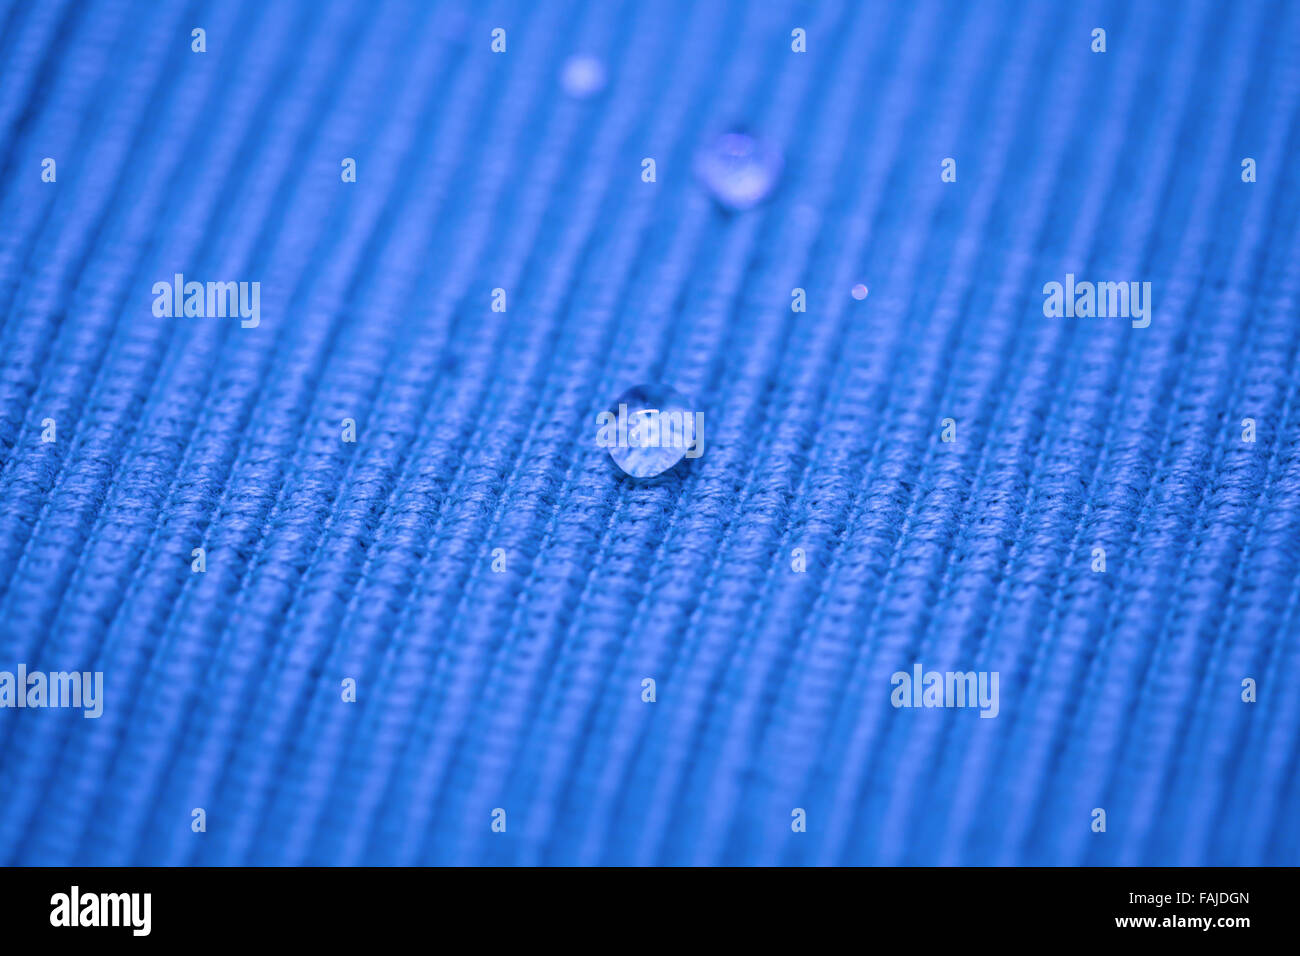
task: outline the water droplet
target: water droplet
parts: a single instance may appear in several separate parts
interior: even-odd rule
[[[603,63],[598,59],[589,55],[576,55],[567,59],[562,68],[561,77],[561,84],[566,93],[578,99],[585,99],[595,95],[605,87],[606,73]]]
[[[773,190],[780,176],[783,166],[782,155],[777,149],[745,133],[729,132],[718,137],[697,153],[695,160],[695,173],[717,200],[725,206],[734,210],[746,210],[763,201]]]
[[[857,300],[862,300],[866,298],[868,294],[868,288],[863,284],[860,283],[853,286],[851,290],[852,296]]]
[[[606,448],[612,460],[625,473],[636,478],[652,478],[663,474],[686,458],[698,458],[704,451],[703,415],[695,411],[692,402],[671,386],[648,384],[632,387],[617,398],[609,411],[598,417],[597,444]]]

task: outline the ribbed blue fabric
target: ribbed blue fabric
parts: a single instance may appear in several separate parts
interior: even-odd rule
[[[1300,3],[1098,3],[500,2],[10,0],[0,19],[0,669],[103,671],[104,711],[0,708],[0,861],[9,864],[1300,864],[1300,187]],[[705,412],[705,454],[655,483],[623,478],[595,442],[596,413],[631,384],[671,383]],[[785,169],[764,205],[729,213],[692,172],[693,157],[720,132],[741,128],[782,152]],[[998,672],[1000,713],[892,706],[892,674],[925,670]],[[260,320],[155,316],[153,285],[179,273],[198,281],[260,281]],[[1044,315],[1044,283],[1082,280],[1151,282],[1151,323]],[[580,52],[604,61],[609,83],[588,100],[565,94],[561,65]]]

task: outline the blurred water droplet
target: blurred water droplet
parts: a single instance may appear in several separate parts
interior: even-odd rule
[[[695,173],[720,203],[733,210],[743,210],[751,208],[766,199],[777,184],[783,167],[783,157],[777,149],[745,133],[729,132],[718,137],[698,152],[695,159]]]
[[[603,63],[595,57],[588,55],[576,55],[567,59],[563,66],[561,74],[561,83],[565,92],[571,96],[580,99],[588,98],[597,94],[604,88],[606,81],[606,72]]]
[[[860,301],[866,298],[868,294],[868,288],[863,284],[860,283],[853,286],[851,290],[851,293],[854,298]]]

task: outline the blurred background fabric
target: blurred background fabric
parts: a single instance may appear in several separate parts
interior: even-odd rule
[[[0,862],[7,864],[1300,864],[1300,164],[1300,2],[512,2],[0,0],[0,669],[103,671],[105,711],[0,709]],[[705,454],[651,483],[621,476],[594,441],[597,411],[637,383],[669,383],[705,415]],[[891,674],[925,670],[999,672],[1000,711],[893,708]],[[780,159],[763,202],[739,211],[720,201],[698,158],[734,131]],[[1046,317],[1043,284],[1077,280],[1151,282],[1152,319]],[[186,280],[260,282],[260,320],[154,315],[154,283]]]

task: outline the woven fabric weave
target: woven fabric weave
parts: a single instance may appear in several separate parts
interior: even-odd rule
[[[1300,219],[1300,3],[1286,2],[549,2],[9,0],[0,24],[0,671],[103,672],[103,715],[62,708],[0,708],[0,862],[8,864],[1300,864]],[[597,412],[637,383],[669,383],[704,413],[704,454],[654,482],[623,477],[594,440]],[[741,131],[784,159],[766,201],[738,212],[716,201],[695,160],[718,135]],[[915,668],[1000,675],[999,711],[894,706],[894,675]],[[1150,283],[1150,320],[1047,315],[1045,285],[1075,281]],[[185,280],[260,283],[260,321],[159,313],[154,284]],[[605,85],[566,90],[564,64],[578,54],[604,64]]]

